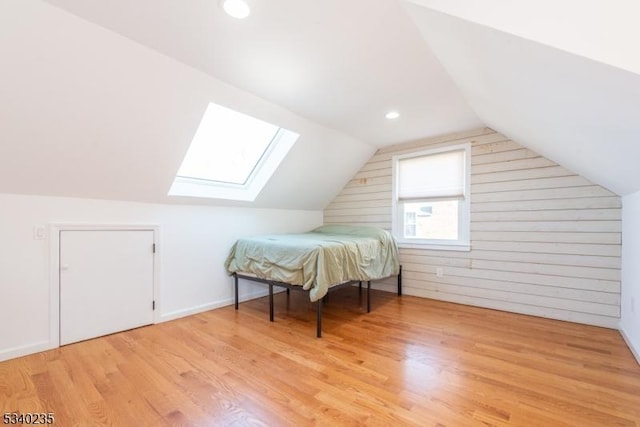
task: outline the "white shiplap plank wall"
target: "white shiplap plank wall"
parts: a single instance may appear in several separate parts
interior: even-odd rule
[[[391,157],[396,154],[468,142],[472,143],[471,196],[471,252],[458,252],[400,248],[405,294],[607,327],[617,327],[620,310],[621,201],[618,196],[523,147],[490,129],[477,130],[382,148],[368,162],[324,211],[324,223],[362,224],[391,229]],[[382,282],[377,286],[393,291],[392,282]],[[438,279],[435,273],[438,267],[443,268],[444,276]]]

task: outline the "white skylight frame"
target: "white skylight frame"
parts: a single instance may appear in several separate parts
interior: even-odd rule
[[[253,121],[267,130],[262,136],[268,135],[268,145],[251,167],[251,171],[242,183],[227,182],[223,179],[215,180],[199,177],[189,177],[177,175],[169,192],[169,196],[180,196],[223,199],[245,201],[254,201],[265,185],[299,137],[297,133],[270,124],[242,113],[237,112],[210,102],[208,106],[190,147],[203,144],[203,139],[209,139],[208,143],[217,143],[211,140],[211,133],[206,130],[216,126],[216,120],[230,114],[240,117],[246,126],[248,122]],[[179,172],[184,172],[183,165],[188,162],[189,153],[188,151]],[[269,134],[269,129],[273,129],[274,135]],[[222,116],[215,114],[223,112]],[[229,141],[225,139],[223,143]]]

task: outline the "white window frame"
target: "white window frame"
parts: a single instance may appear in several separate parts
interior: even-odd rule
[[[180,196],[223,199],[253,202],[297,140],[299,135],[286,129],[280,128],[270,145],[244,184],[238,184],[177,176],[169,192],[169,196]]]
[[[471,155],[471,143],[463,144],[396,155],[392,157],[392,232],[401,248],[413,248],[443,250],[468,251],[471,249],[470,240],[470,207]],[[464,197],[459,199],[458,214],[458,240],[406,238],[404,236],[404,202],[400,201],[398,197],[399,190],[397,177],[398,173],[399,162],[404,159],[434,155],[454,151],[464,151]],[[432,198],[432,201],[454,200],[447,198]]]
[[[270,123],[266,123],[278,129],[246,179],[244,183],[238,183],[187,176],[177,175],[168,193],[169,196],[176,196],[221,199],[238,201],[253,202],[294,145],[298,141],[299,134]],[[236,114],[250,117],[258,121],[262,120],[217,104],[210,102],[204,113],[194,139],[199,138],[200,131],[204,123],[211,126],[209,111],[219,109],[229,110]]]

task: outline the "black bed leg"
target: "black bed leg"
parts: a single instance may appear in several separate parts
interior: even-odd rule
[[[322,298],[317,300],[317,336],[319,339],[322,335]]]
[[[402,267],[400,264],[399,269],[399,271],[397,279],[397,292],[398,296],[401,296],[402,294]]]
[[[274,320],[274,311],[273,292],[273,284],[269,282],[269,301],[270,321],[273,322]]]
[[[367,281],[367,313],[371,312],[370,311],[370,302],[371,298],[370,295],[371,285],[371,281]]]
[[[235,310],[238,310],[239,304],[238,285],[238,279],[237,275],[234,274],[234,280],[235,298]]]

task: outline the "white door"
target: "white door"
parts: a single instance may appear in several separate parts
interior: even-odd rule
[[[92,231],[61,230],[60,235],[60,344],[63,345],[153,323],[153,314],[154,230],[106,230]]]

